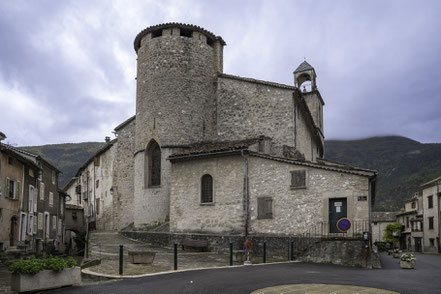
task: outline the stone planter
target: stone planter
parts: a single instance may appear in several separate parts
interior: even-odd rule
[[[21,293],[24,292],[42,290],[58,288],[66,286],[70,286],[81,283],[81,274],[80,267],[74,267],[72,268],[67,268],[60,272],[56,272],[52,270],[47,270],[41,271],[35,275],[27,274],[11,274],[11,290]]]
[[[415,260],[409,261],[404,261],[400,260],[400,268],[405,269],[414,269],[416,264],[416,261]]]
[[[152,264],[154,260],[156,254],[155,252],[147,251],[128,251],[129,262],[133,264]]]

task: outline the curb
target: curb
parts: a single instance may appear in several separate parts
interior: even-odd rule
[[[165,275],[193,271],[207,270],[216,269],[236,268],[240,267],[261,266],[277,264],[299,263],[302,261],[286,261],[284,262],[279,262],[265,263],[246,265],[220,266],[222,267],[197,268],[191,269],[173,270],[164,272],[150,273],[143,274],[139,275],[113,275],[94,272],[89,269],[81,269],[81,273],[85,275],[90,276],[93,278],[116,279],[130,279],[146,277],[152,276]]]

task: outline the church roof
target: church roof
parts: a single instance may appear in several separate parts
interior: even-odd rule
[[[314,69],[306,60],[300,64],[294,72],[300,72],[308,70],[314,70]]]
[[[189,149],[179,152],[170,155],[170,159],[185,156],[191,155],[206,154],[211,154],[219,152],[238,151],[246,149],[250,146],[258,142],[260,138],[252,138],[250,139],[246,139],[229,141],[213,142],[204,142],[193,144]]]

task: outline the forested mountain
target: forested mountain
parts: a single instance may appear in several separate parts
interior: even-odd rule
[[[62,189],[75,174],[79,167],[84,163],[101,147],[106,143],[94,142],[85,142],[83,143],[74,143],[58,144],[38,146],[33,146],[19,147],[22,149],[41,156],[50,163],[59,169],[62,173],[59,177],[59,188]]]
[[[410,198],[415,192],[420,191],[420,185],[434,178],[441,176],[441,144],[423,144],[405,137],[393,136],[387,136],[385,137],[375,137],[358,140],[327,140],[325,143],[325,157],[330,160],[346,163],[357,166],[377,170],[378,174],[377,197],[374,209],[378,211],[397,210],[404,205],[403,200]]]

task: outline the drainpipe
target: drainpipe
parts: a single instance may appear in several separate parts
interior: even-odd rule
[[[244,230],[245,235],[245,239],[247,239],[248,235],[249,217],[249,185],[248,180],[249,182],[248,175],[248,159],[249,158],[244,155],[244,150],[241,150],[241,155],[244,159],[245,160],[244,169],[244,200],[245,220],[245,232]]]
[[[369,179],[368,192],[369,197],[368,198],[369,213],[368,217],[369,217],[368,223],[369,229],[369,236],[370,234],[369,240],[369,244],[370,252],[372,249],[372,193],[373,195],[372,186],[375,184],[376,180],[376,176],[373,176],[375,177]]]

